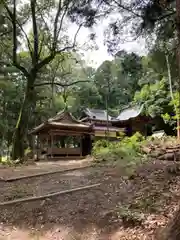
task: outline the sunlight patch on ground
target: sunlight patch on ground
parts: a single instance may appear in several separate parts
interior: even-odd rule
[[[90,240],[95,240],[99,239],[99,232],[94,226],[90,227],[87,229],[83,229],[82,228],[83,232],[78,232],[73,230],[73,228],[64,226],[57,226],[50,230],[44,231],[37,231],[34,229],[29,230],[25,229],[22,229],[14,227],[3,227],[1,224],[0,233],[0,240],[8,240],[6,239],[13,240],[21,240],[19,239],[26,240],[53,240],[57,239],[68,240],[85,240],[83,239]]]

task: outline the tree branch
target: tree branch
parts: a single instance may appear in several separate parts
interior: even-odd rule
[[[66,51],[70,50],[74,48],[76,44],[77,36],[80,30],[83,25],[83,24],[84,23],[80,24],[74,37],[74,40],[72,45],[71,46],[67,46],[57,51],[54,51],[52,50],[51,54],[45,58],[40,62],[36,65],[36,68],[40,70],[41,68],[52,61],[56,55]]]
[[[28,37],[22,26],[26,23],[26,19],[21,25],[20,23],[15,16],[15,20],[14,18],[14,14],[16,15],[16,12],[14,13],[12,13],[8,7],[7,6],[6,4],[5,7],[9,15],[9,17],[7,17],[9,21],[10,20],[12,24],[13,22],[13,21],[17,24],[25,36],[26,40],[27,40],[28,48],[30,52],[31,56],[32,54],[32,50],[30,42]],[[5,32],[5,34],[12,32],[10,31],[12,30]],[[3,34],[1,35],[0,36],[1,36],[5,35]],[[14,27],[13,25],[13,29],[14,31]],[[14,8],[14,11],[17,11],[15,10]]]
[[[61,0],[59,0],[59,2],[57,12],[55,18],[54,25],[54,29],[53,44],[53,50],[55,51],[57,43],[57,26],[60,14],[62,9],[61,6]]]
[[[69,50],[74,48],[76,44],[77,36],[80,30],[83,25],[83,23],[81,23],[78,28],[75,35],[74,34],[74,38],[72,46],[68,46],[61,49],[57,51],[56,50],[56,54]]]
[[[43,47],[45,36],[44,38],[44,33],[43,36],[40,42],[39,50],[38,55],[38,60],[40,58]]]
[[[142,15],[137,13],[134,11],[132,11],[134,10],[121,4],[121,0],[120,2],[118,2],[115,0],[112,1],[117,4],[118,7],[126,11],[131,13],[137,17],[143,18],[142,17]],[[106,4],[110,5],[108,2],[107,4],[107,0],[106,0]]]
[[[13,63],[17,63],[17,35],[16,20],[16,0],[14,0],[13,3],[13,13],[12,17],[13,31]]]
[[[31,57],[33,57],[32,49],[30,41],[27,35],[22,26],[19,22],[18,20],[17,23],[20,28],[24,34],[27,42],[28,47]]]
[[[65,9],[63,14],[62,15],[60,22],[59,29],[57,33],[57,37],[56,42],[58,38],[61,30],[62,28],[63,20],[67,12],[69,4],[69,2],[68,2]]]
[[[63,84],[58,82],[54,82],[53,84],[64,88],[64,87],[68,87],[79,83],[84,83],[89,82],[89,80],[83,81],[84,80],[80,80],[67,84]],[[50,82],[45,82],[43,83],[35,84],[34,87],[43,86],[48,85],[52,85],[52,83]]]
[[[4,6],[10,18],[13,28],[13,65],[18,69],[27,77],[29,76],[29,74],[27,70],[17,62],[17,28],[16,23],[17,25],[16,14],[16,0],[14,0],[13,3],[13,12],[11,12],[6,3],[3,1]]]
[[[38,36],[38,32],[36,18],[36,0],[31,0],[31,10],[32,20],[33,28],[34,44],[34,49],[32,62],[34,66],[35,67],[38,62],[39,58],[39,47]]]
[[[175,14],[177,13],[174,11],[172,12],[171,12],[167,14],[165,14],[154,20],[158,21],[162,20]]]
[[[43,22],[45,26],[45,30],[49,33],[51,32],[47,24],[47,22],[46,22],[41,10],[40,11],[41,6],[40,9],[38,5],[37,4],[38,11],[36,12],[40,15]],[[43,42],[42,40],[39,47],[39,59],[41,54],[43,46]],[[49,50],[50,52],[51,50],[51,46],[52,48],[51,44],[51,40],[49,37],[49,41],[47,46]],[[44,40],[44,34],[43,36],[43,40]]]
[[[12,30],[8,30],[8,31],[3,32],[0,34],[0,38],[9,34],[13,31]]]
[[[132,9],[132,8],[122,5],[121,2],[116,1],[118,0],[113,0],[114,3],[117,4],[118,7],[128,12],[133,14],[135,16],[141,18],[143,18],[143,15],[139,14]],[[167,14],[165,14],[157,18],[152,18],[152,20],[157,21],[163,20],[164,19],[170,16],[175,14],[177,12],[173,11]],[[107,0],[105,0],[106,4],[110,6],[110,3],[107,2]]]

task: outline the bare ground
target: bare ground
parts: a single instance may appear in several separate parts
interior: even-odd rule
[[[20,177],[31,175],[47,173],[48,172],[61,171],[74,168],[83,167],[89,165],[93,161],[89,158],[85,159],[77,160],[70,160],[50,161],[35,162],[33,165],[32,163],[26,166],[21,166],[13,167],[15,166],[10,167],[0,166],[0,179],[6,179]]]
[[[22,197],[21,190],[26,195],[38,195],[93,183],[102,182],[101,186],[93,189],[81,191],[54,197],[46,200],[39,200],[27,203],[15,204],[11,206],[1,207],[0,224],[0,239],[4,240],[7,239],[22,239],[26,240],[35,239],[81,240],[117,240],[122,239],[132,240],[155,239],[157,229],[164,226],[171,217],[173,212],[176,210],[180,197],[180,177],[179,166],[176,162],[152,161],[145,164],[138,169],[136,173],[129,178],[123,176],[123,170],[119,168],[96,167],[69,172],[62,174],[56,174],[34,178],[21,180],[11,183],[5,183],[1,182],[0,195],[1,201],[7,200],[7,195],[14,198]],[[20,194],[15,195],[17,189],[19,189]]]

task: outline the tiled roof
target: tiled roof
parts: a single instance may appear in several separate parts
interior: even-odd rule
[[[48,122],[65,122],[63,121],[72,123],[74,122],[75,123],[82,123],[79,121],[74,117],[72,115],[69,111],[64,111],[63,109],[63,111],[56,113],[58,114],[48,120]]]
[[[95,119],[103,121],[107,121],[107,111],[105,110],[96,109],[92,109],[86,108],[84,111],[87,116],[92,119]],[[113,116],[112,118],[109,114],[108,116],[108,120],[112,120],[113,118]]]
[[[132,118],[134,118],[140,115],[142,112],[144,106],[143,105],[141,106],[136,106],[129,108],[126,109],[121,112],[117,118],[117,120],[123,121],[128,120]]]
[[[47,121],[41,124],[36,127],[31,131],[30,130],[30,134],[36,133],[51,126],[53,127],[57,127],[58,129],[71,128],[76,129],[74,130],[82,129],[86,130],[90,129],[91,126],[89,124],[83,123],[82,122],[75,119],[70,113],[66,111],[61,111],[63,112],[58,113],[55,117],[51,118]]]

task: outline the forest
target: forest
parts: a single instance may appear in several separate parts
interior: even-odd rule
[[[151,203],[160,198],[158,191],[151,188],[160,180],[163,185],[162,195],[166,194],[167,202],[171,203],[165,191],[167,185],[176,182],[177,189],[179,169],[178,158],[180,131],[180,0],[172,1],[162,0],[132,0],[128,1],[110,0],[0,0],[0,156],[0,160],[8,157],[12,165],[16,159],[25,164],[25,156],[28,149],[32,149],[32,137],[28,134],[31,129],[54,116],[63,109],[67,109],[78,119],[83,109],[88,108],[105,110],[112,116],[117,116],[125,108],[131,106],[144,106],[142,114],[161,120],[160,128],[165,131],[171,137],[158,142],[145,139],[137,134],[114,145],[106,141],[99,142],[94,147],[92,157],[96,158],[99,172],[100,164],[104,163],[102,170],[94,177],[93,173],[90,177],[83,173],[82,182],[87,185],[90,178],[90,184],[99,184],[98,180],[104,183],[104,176],[101,172],[105,172],[105,178],[108,182],[108,193],[102,188],[105,193],[102,197],[103,204],[108,205],[111,200],[103,198],[109,194],[115,196],[111,206],[114,210],[117,201],[124,201],[117,193],[122,191],[123,196],[124,183],[127,188],[126,179],[137,192],[145,189],[144,185],[147,175],[141,178],[141,172],[136,175],[128,173],[120,188],[115,185],[116,192],[115,194],[109,186],[119,181],[119,174],[114,181],[110,179],[106,164],[114,171],[114,161],[117,165],[117,159],[124,159],[129,161],[126,165],[130,168],[145,159],[151,158],[152,169],[145,164],[145,169],[152,172],[152,183],[148,191],[154,193]],[[108,23],[104,31],[103,40],[108,52],[112,56],[112,60],[104,60],[100,65],[96,67],[86,61],[84,56],[87,51],[97,50],[98,33],[94,30],[97,26],[101,26],[102,22],[108,19]],[[28,193],[25,181],[20,190],[16,183],[9,186],[15,196],[6,196],[6,185],[12,180],[4,180],[5,185],[2,185],[2,201],[0,205],[4,207],[3,202],[26,196],[35,196],[37,192]],[[169,223],[167,233],[163,232],[158,240],[171,240],[180,239],[179,226],[179,214],[178,210],[173,221]],[[147,51],[139,53],[122,49],[123,43],[136,41],[140,38],[144,40]],[[22,210],[22,215],[15,214],[14,220],[10,220],[14,210],[9,206],[9,218],[6,214],[6,203],[1,218],[3,222],[7,220],[15,225],[25,219],[26,210]],[[132,195],[127,207],[117,211],[129,216],[129,209],[133,206],[136,211],[140,206],[132,200],[138,196]],[[60,208],[57,216],[51,219],[53,223],[57,223],[63,214],[67,212],[65,219],[74,214],[70,212],[68,203],[63,212]],[[90,30],[86,41],[83,45],[78,42],[78,38],[82,33],[82,29]],[[96,212],[96,206],[92,205],[79,210],[85,219],[89,217],[92,206]],[[44,192],[56,187],[58,176],[56,180],[50,179],[49,187],[43,185],[47,180],[39,180],[45,188]],[[138,237],[128,232],[130,238],[110,238],[114,239],[156,239],[154,238],[143,238],[138,231]],[[149,203],[145,202],[148,195],[144,195],[143,201],[143,207],[149,209]],[[38,216],[42,214],[45,201],[40,203]],[[54,207],[51,201],[47,211],[45,219]],[[27,209],[29,215],[35,207],[32,202]],[[135,177],[144,186],[139,191],[139,185],[135,181]],[[39,189],[34,180],[30,189]],[[173,180],[166,178],[166,173],[173,176]],[[62,179],[62,191],[67,183]],[[164,227],[169,221],[169,215],[164,223]],[[75,237],[64,239],[89,239]],[[173,158],[169,162],[168,153]],[[42,224],[43,218],[36,222]],[[2,172],[6,177],[6,168]],[[58,207],[58,200],[53,204]],[[76,218],[81,218],[78,211]],[[96,216],[91,216],[93,222]],[[135,222],[139,222],[139,218],[136,218]],[[26,170],[21,169],[24,175]],[[33,219],[36,214],[35,215],[28,217]],[[92,193],[92,198],[97,201]],[[75,219],[70,219],[74,224]],[[73,25],[73,31],[69,30]],[[140,146],[139,140],[144,148]],[[163,163],[158,162],[163,159]],[[66,199],[61,200],[65,203]],[[103,216],[98,215],[99,219]],[[89,197],[87,192],[87,201]],[[143,48],[139,45],[139,49]],[[101,239],[97,237],[93,239]]]
[[[144,113],[153,117],[161,117],[171,130],[171,134],[174,134],[176,127],[176,116],[174,108],[174,101],[177,106],[178,101],[177,88],[176,84],[177,74],[173,65],[175,61],[171,55],[169,58],[169,65],[171,69],[173,95],[176,100],[172,100],[168,75],[168,67],[166,61],[166,53],[162,50],[152,49],[150,53],[146,56],[139,56],[134,53],[128,53],[124,51],[118,52],[112,61],[106,60],[96,69],[85,65],[83,61],[76,56],[72,59],[69,55],[63,64],[59,63],[59,59],[55,58],[49,67],[47,72],[43,70],[38,77],[38,82],[35,94],[36,103],[36,107],[33,112],[28,124],[28,129],[31,129],[67,107],[77,118],[84,108],[106,109],[106,103],[108,100],[108,111],[113,116],[117,116],[123,108],[133,105],[144,105]],[[6,73],[7,75],[3,76],[1,83],[1,138],[1,149],[9,149],[12,145],[12,138],[23,100],[25,88],[25,79],[11,68],[12,71]],[[45,84],[42,79],[47,79]]]

